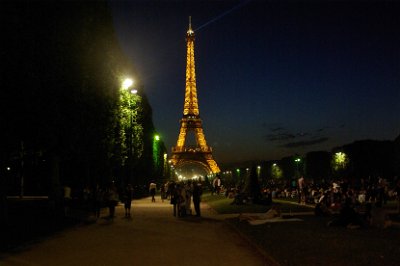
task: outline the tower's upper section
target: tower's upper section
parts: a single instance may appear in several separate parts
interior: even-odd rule
[[[187,34],[188,38],[190,36],[194,36],[194,31],[192,30],[191,23],[191,16],[189,16],[189,28],[187,32]]]
[[[183,114],[186,115],[192,115],[199,116],[199,111],[197,95],[196,82],[195,68],[194,49],[194,32],[191,26],[191,17],[189,17],[189,28],[186,35],[187,49],[186,75],[185,98]]]

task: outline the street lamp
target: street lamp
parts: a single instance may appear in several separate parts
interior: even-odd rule
[[[157,133],[153,137],[153,164],[155,172],[155,173],[160,174],[163,172],[158,172],[161,170],[160,165],[161,154],[160,153],[160,146],[159,142],[161,138],[160,137]]]
[[[301,161],[301,160],[299,157],[294,160],[296,164],[297,168],[297,174],[300,175],[299,165]]]
[[[126,133],[127,133],[128,149],[128,168],[127,177],[130,182],[132,181],[133,170],[133,163],[134,165],[133,158],[133,116],[134,109],[133,111],[132,100],[133,102],[132,96],[137,94],[137,90],[131,87],[134,85],[134,80],[130,78],[127,78],[123,80],[121,84],[121,88],[124,92],[121,93],[125,96],[122,97],[126,99],[126,100],[128,104],[129,114],[129,127]]]
[[[333,159],[333,166],[334,170],[338,171],[339,170],[345,170],[346,166],[348,162],[348,157],[346,153],[342,152],[336,152]]]
[[[122,83],[122,89],[126,90],[133,85],[134,81],[132,79],[128,78],[126,78]]]

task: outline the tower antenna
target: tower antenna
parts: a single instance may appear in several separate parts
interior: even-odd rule
[[[191,16],[189,16],[189,28],[187,32],[187,34],[192,35],[194,34],[194,31],[192,30],[191,21]]]

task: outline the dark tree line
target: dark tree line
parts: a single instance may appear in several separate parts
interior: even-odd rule
[[[308,182],[312,181],[317,184],[329,183],[331,181],[345,179],[355,186],[360,186],[363,182],[372,183],[377,182],[380,177],[385,179],[393,186],[400,176],[400,135],[393,141],[363,140],[333,148],[331,152],[325,151],[312,151],[303,156],[296,155],[285,157],[279,160],[251,162],[245,162],[242,164],[231,165],[225,168],[230,170],[222,173],[223,182],[228,186],[237,185],[244,186],[244,191],[249,195],[255,198],[259,197],[259,185],[266,186],[272,183],[281,184],[289,186],[297,186],[297,180],[300,176],[304,176]],[[342,160],[337,156],[342,154]]]
[[[143,151],[135,160],[133,176],[127,176],[126,151],[126,139],[122,137],[121,131],[123,127],[120,114],[120,95],[121,83],[125,76],[134,76],[134,68],[120,49],[114,30],[110,11],[105,1],[70,2],[56,1],[11,1],[1,3],[2,44],[1,57],[0,123],[1,127],[0,144],[1,176],[3,188],[14,189],[20,181],[16,176],[25,176],[25,188],[40,193],[57,193],[61,185],[68,183],[73,186],[91,185],[96,182],[104,184],[116,178],[120,182],[130,182],[142,184],[161,171],[152,164],[152,138],[155,132],[152,120],[152,111],[144,93],[140,92],[140,108],[138,109],[136,123],[142,127],[142,136],[134,141],[140,141]]]

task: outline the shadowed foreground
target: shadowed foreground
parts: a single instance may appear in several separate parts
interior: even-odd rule
[[[191,217],[179,218],[172,217],[172,206],[168,201],[152,203],[150,198],[133,201],[132,218],[125,218],[122,204],[117,207],[116,216],[113,221],[105,218],[108,214],[106,209],[103,210],[102,217],[92,224],[80,226],[63,231],[13,252],[2,254],[0,261],[2,265],[139,265],[176,265],[184,263],[194,265],[272,265],[249,245],[247,241],[240,237],[223,222],[217,220],[206,204],[202,204],[202,218]]]

